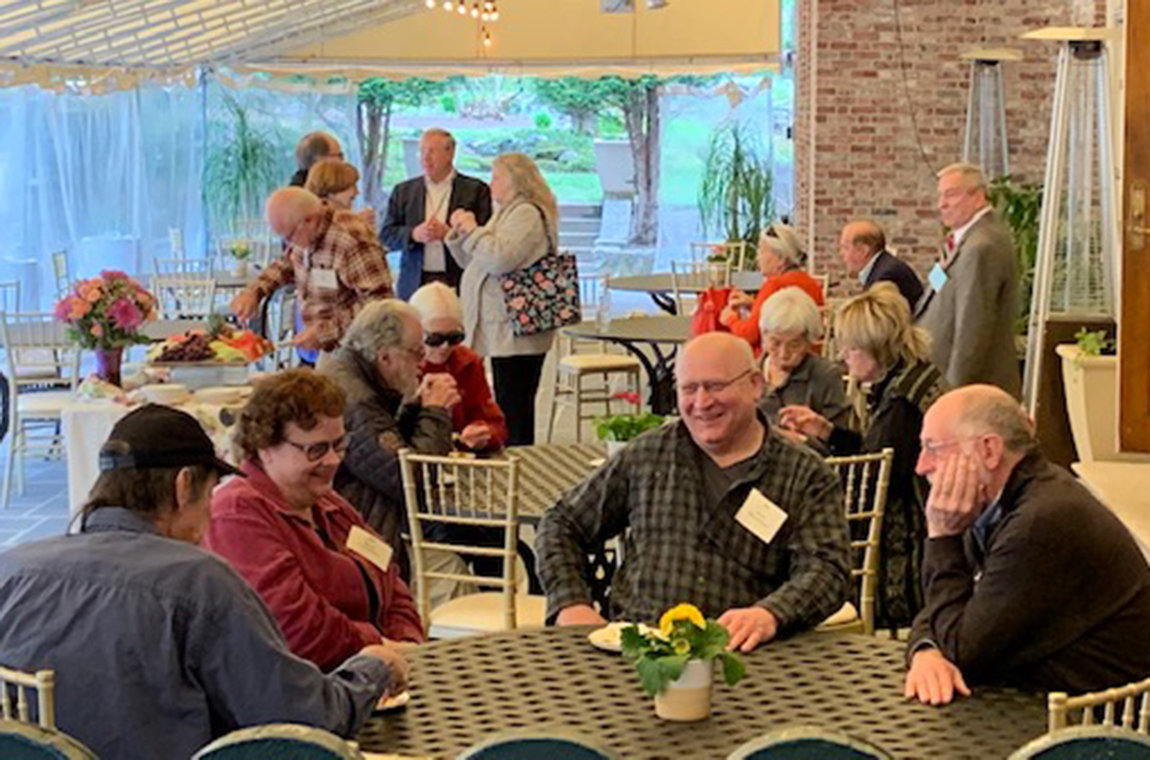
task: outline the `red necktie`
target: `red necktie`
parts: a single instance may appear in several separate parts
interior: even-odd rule
[[[955,253],[955,234],[952,232],[947,235],[946,242],[946,261],[949,262],[953,257]]]

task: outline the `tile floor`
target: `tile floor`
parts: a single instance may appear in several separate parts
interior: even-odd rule
[[[0,509],[0,549],[26,542],[63,534],[66,530],[69,518],[68,511],[66,467],[64,461],[49,461],[34,459],[25,462],[25,490],[23,494],[17,494],[14,489],[8,509]]]

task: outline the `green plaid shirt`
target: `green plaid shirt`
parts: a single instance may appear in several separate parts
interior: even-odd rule
[[[769,433],[748,475],[734,484],[719,504],[706,504],[699,450],[681,421],[640,436],[543,515],[537,541],[540,577],[548,595],[548,619],[569,605],[592,602],[584,576],[587,554],[601,542],[622,534],[623,560],[612,583],[609,619],[654,622],[667,609],[683,601],[697,605],[707,617],[717,617],[728,609],[759,604],[774,613],[783,632],[813,627],[839,608],[847,597],[849,578],[849,541],[840,483],[835,473],[813,452],[790,444],[774,433]],[[769,545],[733,519],[754,486],[789,515]]]

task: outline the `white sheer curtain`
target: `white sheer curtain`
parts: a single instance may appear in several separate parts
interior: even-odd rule
[[[91,276],[108,267],[136,273],[150,271],[153,256],[168,254],[170,228],[181,229],[189,256],[202,255],[204,243],[201,178],[204,121],[202,92],[199,87],[145,85],[138,89],[101,95],[56,93],[30,85],[0,89],[0,228],[7,232],[0,250],[0,280],[21,279],[23,310],[51,309],[55,296],[51,253],[66,249],[73,278]]]

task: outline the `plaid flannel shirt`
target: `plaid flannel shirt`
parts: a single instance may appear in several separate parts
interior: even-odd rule
[[[782,633],[814,626],[838,609],[847,597],[849,580],[849,537],[838,476],[814,452],[792,445],[770,431],[748,476],[734,484],[719,504],[706,504],[698,449],[681,421],[640,436],[546,512],[540,524],[537,543],[540,577],[547,592],[549,620],[566,606],[592,602],[584,574],[588,553],[599,543],[622,534],[622,560],[611,585],[610,609],[603,614],[612,619],[653,622],[667,609],[683,601],[697,605],[707,617],[717,617],[728,609],[758,605],[774,613]],[[769,545],[733,519],[754,487],[789,515]]]
[[[375,233],[357,214],[328,207],[318,229],[309,254],[293,246],[267,267],[252,286],[261,301],[294,278],[304,328],[315,328],[321,349],[331,351],[337,346],[345,330],[363,304],[373,300],[393,297],[392,280],[385,254]],[[310,276],[311,269],[334,269],[337,288],[320,288]]]

